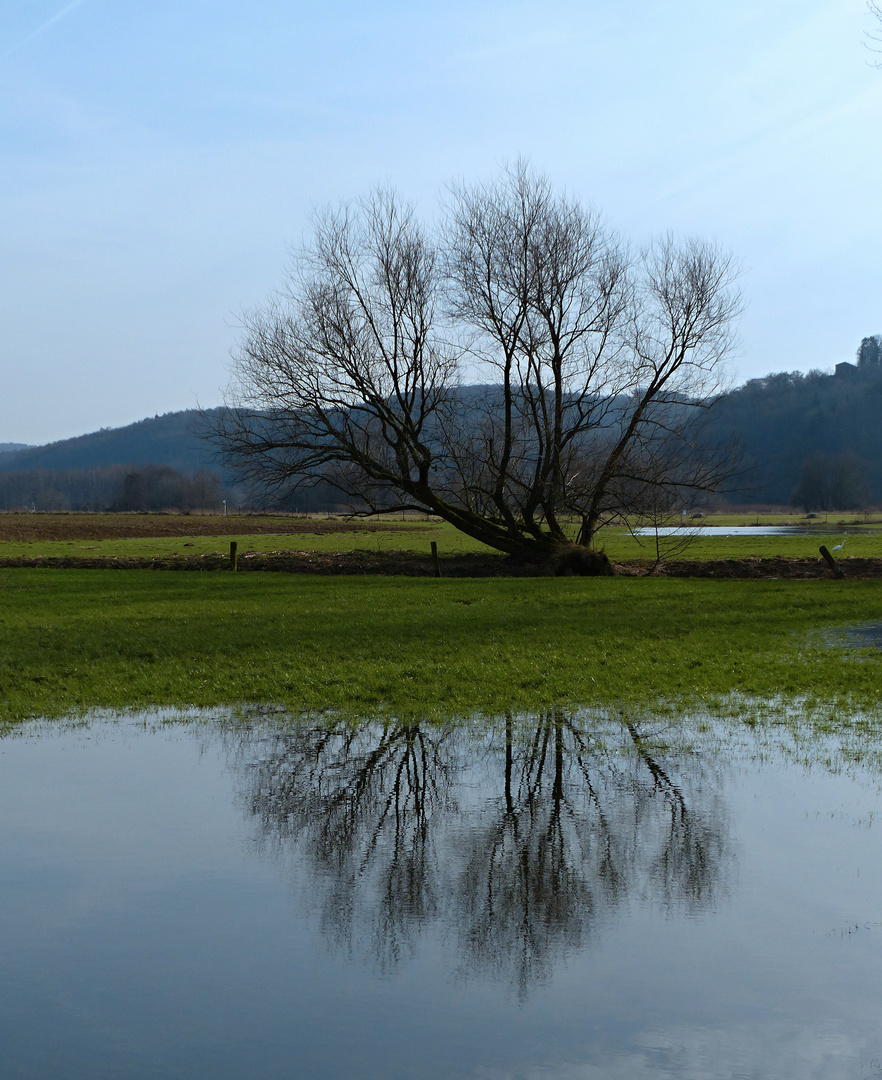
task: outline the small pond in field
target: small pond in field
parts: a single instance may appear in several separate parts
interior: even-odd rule
[[[584,712],[442,727],[425,724],[198,720],[168,725],[158,716],[96,720],[81,727],[34,724],[0,740],[0,1042],[4,1080],[16,1078],[303,1078],[459,1078],[543,1080],[766,1077],[833,1080],[882,1077],[882,800],[875,745],[866,756],[789,726],[611,719]]]
[[[639,536],[653,536],[658,535],[664,537],[678,536],[689,537],[699,537],[707,539],[746,536],[750,537],[785,536],[805,536],[842,535],[840,531],[831,528],[815,527],[760,525],[754,526],[710,526],[691,523],[673,526],[646,526],[633,529],[633,534]],[[862,529],[862,535],[871,535],[873,531]]]
[[[692,524],[673,526],[648,526],[636,528],[632,531],[638,536],[693,536],[707,538],[714,538],[738,536],[784,536],[813,534],[808,530],[795,526],[711,526]]]

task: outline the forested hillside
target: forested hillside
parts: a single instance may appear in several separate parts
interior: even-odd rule
[[[862,344],[856,364],[839,364],[832,375],[821,371],[780,373],[752,380],[721,398],[712,410],[714,428],[720,437],[735,436],[741,441],[748,469],[733,499],[744,502],[788,503],[793,498],[794,504],[813,509],[856,508],[882,502],[882,345],[878,338],[866,338]]]
[[[171,507],[186,510],[220,508],[231,478],[219,473],[212,446],[198,437],[200,414],[194,410],[159,416],[117,429],[103,429],[98,432],[37,447],[20,448],[0,455],[0,509],[30,508],[40,510],[153,510]]]
[[[882,504],[882,337],[864,338],[854,364],[838,364],[835,372],[782,372],[755,379],[721,397],[710,411],[712,441],[738,440],[744,453],[745,471],[725,498],[742,503],[794,504],[809,509],[855,509]],[[0,442],[0,509],[160,509],[167,506],[190,509],[218,507],[224,498],[237,505],[280,505],[272,498],[241,487],[219,459],[214,445],[198,435],[206,426],[206,415],[193,410],[153,417],[119,429],[109,429],[39,447],[22,448]],[[322,510],[342,505],[332,491],[322,488],[283,503],[286,508]],[[465,403],[493,396],[491,387],[463,387],[459,392]]]
[[[339,507],[339,495],[322,486],[293,500],[279,500],[272,494],[241,483],[222,461],[213,442],[203,437],[216,411],[187,410],[149,418],[121,428],[109,429],[45,445],[0,452],[0,510],[94,510],[154,511],[172,508],[185,511],[220,510],[225,499],[231,508],[276,508],[320,511]]]
[[[40,446],[23,449],[0,459],[0,470],[92,468],[115,465],[164,465],[183,470],[218,469],[213,448],[198,436],[200,412],[189,410],[152,417],[120,428],[104,429],[93,433]]]

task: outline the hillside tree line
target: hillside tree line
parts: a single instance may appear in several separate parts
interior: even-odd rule
[[[159,511],[166,510],[215,512],[220,508],[224,493],[218,475],[207,470],[181,471],[164,465],[151,465],[136,468],[118,465],[90,468],[68,469],[34,469],[0,472],[0,508],[6,511],[25,510],[48,511]]]
[[[838,364],[834,374],[818,370],[781,372],[753,380],[721,397],[711,411],[719,438],[735,438],[744,449],[744,473],[730,497],[733,502],[791,504],[807,510],[858,510],[882,503],[882,447],[878,435],[878,418],[882,413],[882,337],[877,335],[863,338],[853,364]]]

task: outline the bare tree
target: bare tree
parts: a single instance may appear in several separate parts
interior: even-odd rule
[[[431,239],[408,208],[387,191],[316,219],[314,244],[297,256],[285,293],[245,319],[245,336],[236,360],[234,391],[219,434],[230,457],[279,486],[329,481],[368,513],[413,508],[435,513],[469,535],[509,553],[547,554],[570,542],[572,518],[581,524],[580,543],[591,546],[599,526],[665,488],[708,490],[731,468],[702,445],[695,416],[716,391],[739,305],[732,259],[708,243],[664,238],[634,257],[594,211],[557,192],[521,162],[492,184],[453,187],[440,233]],[[461,387],[465,371],[485,385]]]
[[[869,13],[876,19],[877,23],[882,24],[882,3],[877,2],[877,0],[867,0],[867,8]],[[865,33],[869,43],[867,47],[876,52],[882,51],[879,47],[882,42],[882,36],[878,33],[870,33],[869,31]],[[880,66],[877,61],[875,66]]]
[[[798,481],[790,496],[791,505],[803,507],[805,511],[854,510],[863,510],[869,502],[869,492],[866,474],[866,463],[850,450],[832,456],[816,450],[803,461]]]
[[[618,514],[635,510],[641,501],[655,501],[659,488],[707,489],[722,480],[721,462],[700,452],[694,413],[719,387],[720,368],[731,343],[730,326],[739,308],[732,260],[707,243],[693,240],[680,245],[667,236],[634,258],[595,214],[554,193],[549,183],[520,164],[497,184],[456,191],[447,245],[454,316],[478,330],[477,355],[497,373],[503,407],[488,407],[481,446],[469,449],[468,465],[476,456],[483,466],[484,488],[472,483],[485,500],[484,511],[537,541],[565,541],[560,513],[580,515],[582,543],[590,545],[599,526]]]
[[[654,552],[655,560],[649,573],[656,573],[666,560],[674,559],[684,554],[700,536],[703,529],[687,520],[687,510],[678,507],[672,494],[668,499],[659,499],[655,504],[642,508],[641,515],[628,519],[628,528],[632,536],[641,547],[645,542]]]

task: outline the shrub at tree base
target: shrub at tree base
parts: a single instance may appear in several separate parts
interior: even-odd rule
[[[531,550],[510,554],[503,562],[505,573],[517,576],[577,576],[581,577],[614,576],[616,571],[611,561],[604,551],[584,547],[583,545],[563,542],[545,549]]]
[[[605,552],[587,548],[577,545],[561,546],[555,562],[555,576],[613,576],[615,571],[611,562]]]

